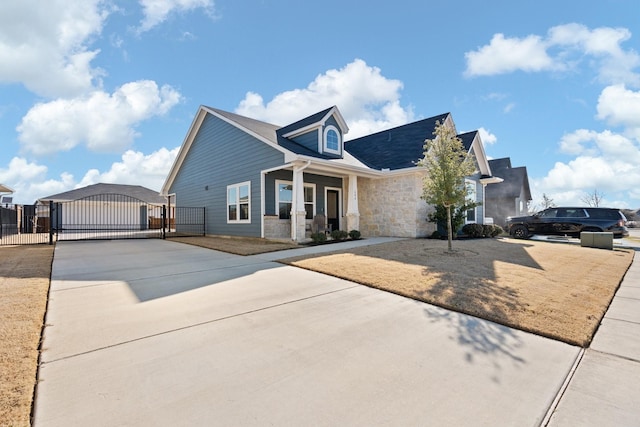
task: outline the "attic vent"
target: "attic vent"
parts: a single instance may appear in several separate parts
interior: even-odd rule
[[[388,132],[388,142],[391,142],[391,132]]]

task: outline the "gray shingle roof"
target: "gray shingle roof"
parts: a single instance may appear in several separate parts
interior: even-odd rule
[[[279,126],[233,113],[218,109],[209,107],[205,107],[208,109],[214,111],[218,114],[228,119],[237,123],[243,127],[250,130],[272,142],[277,144],[276,131],[281,127]]]
[[[38,200],[42,202],[47,201],[53,201],[60,202],[77,200],[92,196],[107,194],[119,194],[129,196],[151,204],[166,204],[166,199],[162,196],[158,192],[139,185],[109,184],[105,183],[100,183],[44,197]]]
[[[531,200],[531,196],[529,182],[526,167],[512,167],[510,158],[501,158],[497,159],[489,160],[489,164],[493,175],[502,178],[503,182],[487,186],[486,193],[486,197],[490,198],[509,197],[515,198],[520,196],[521,192],[524,187],[524,195],[527,200]]]
[[[450,114],[446,113],[440,115],[379,132],[345,142],[345,149],[359,160],[371,168],[380,170],[387,168],[391,170],[414,167],[416,162],[422,158],[424,153],[424,141],[433,137],[433,132],[437,121],[443,122]]]

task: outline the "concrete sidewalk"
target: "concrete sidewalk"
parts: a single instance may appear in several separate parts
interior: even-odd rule
[[[624,238],[618,245],[624,247],[634,247],[636,251],[633,262],[604,317],[591,345],[584,353],[549,423],[551,427],[571,426],[600,427],[598,426],[636,427],[640,425],[640,261],[639,257],[640,245]],[[640,236],[636,229],[631,231]]]
[[[139,241],[61,242],[56,246],[34,417],[35,426],[218,425],[424,425],[537,426],[543,421],[581,353],[579,348],[343,280],[273,262],[274,257],[292,255],[288,253],[241,257],[168,241],[144,240]]]

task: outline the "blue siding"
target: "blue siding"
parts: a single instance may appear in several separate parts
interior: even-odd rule
[[[294,138],[291,138],[293,141],[313,151],[318,152],[318,130],[314,128],[314,130],[298,136]]]
[[[207,114],[171,187],[170,192],[175,193],[177,206],[204,206],[206,210],[206,234],[249,236],[259,237],[261,233],[260,171],[280,165],[284,163],[284,154],[213,115]],[[227,224],[227,206],[226,193],[228,185],[251,181],[251,224]]]
[[[325,201],[324,199],[325,187],[331,187],[342,188],[342,179],[340,178],[304,173],[304,184],[310,183],[316,185],[316,213],[323,213]],[[292,171],[280,170],[267,174],[265,181],[265,215],[276,215],[277,213],[275,205],[276,201],[275,196],[275,181],[278,180],[292,181]]]

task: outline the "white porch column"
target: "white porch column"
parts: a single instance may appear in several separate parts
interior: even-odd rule
[[[304,201],[304,187],[303,170],[306,166],[299,168],[294,168],[293,173],[292,205],[291,218],[291,236],[292,240],[299,242],[303,241],[305,239],[306,227],[306,213]]]
[[[346,215],[347,225],[347,231],[355,230],[359,230],[359,217],[360,217],[358,204],[357,183],[357,175],[349,175],[348,182],[348,188],[347,211]]]

